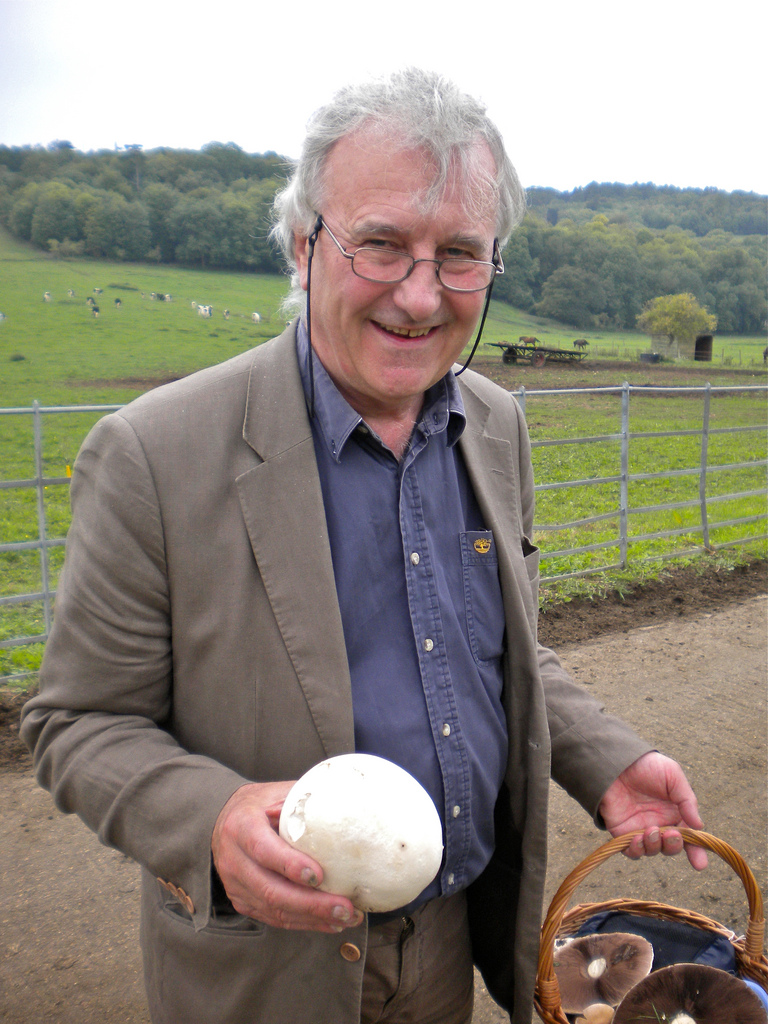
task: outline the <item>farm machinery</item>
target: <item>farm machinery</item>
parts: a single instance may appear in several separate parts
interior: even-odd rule
[[[486,342],[485,344],[500,348],[502,352],[502,362],[506,364],[514,364],[520,362],[526,362],[535,367],[543,367],[547,362],[576,363],[584,359],[587,354],[586,349],[588,342],[582,338],[576,341],[572,350],[549,347],[540,345],[537,338],[520,338],[517,343],[509,342]]]

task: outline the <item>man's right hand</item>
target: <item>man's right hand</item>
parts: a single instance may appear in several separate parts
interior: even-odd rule
[[[214,864],[230,900],[237,912],[274,927],[336,933],[362,922],[363,915],[347,898],[320,891],[316,888],[322,880],[322,868],[316,861],[293,848],[280,837],[277,831],[281,809],[292,782],[246,784],[237,790],[224,806],[215,823],[211,843]]]

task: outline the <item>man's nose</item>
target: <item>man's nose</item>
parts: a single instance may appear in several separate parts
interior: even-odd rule
[[[415,321],[424,321],[435,313],[443,301],[443,288],[437,276],[437,263],[431,260],[417,260],[409,276],[396,285],[394,295],[396,304]]]

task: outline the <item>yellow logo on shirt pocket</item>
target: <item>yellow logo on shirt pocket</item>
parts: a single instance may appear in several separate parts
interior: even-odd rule
[[[474,550],[479,554],[487,554],[490,550],[492,545],[490,540],[486,538],[477,538],[473,543]]]

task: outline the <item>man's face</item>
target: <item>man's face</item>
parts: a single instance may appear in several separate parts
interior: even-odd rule
[[[348,402],[363,416],[386,416],[418,411],[424,391],[446,373],[473,336],[487,292],[463,293],[447,291],[437,279],[433,262],[417,264],[409,278],[396,284],[371,283],[356,276],[325,230],[321,230],[315,247],[311,287],[311,337],[317,355]],[[395,144],[375,139],[361,132],[338,141],[328,157],[325,170],[325,197],[320,214],[348,253],[362,246],[384,247],[409,253],[417,259],[454,257],[492,260],[496,207],[490,201],[478,217],[464,211],[460,183],[450,186],[440,203],[424,212],[422,200],[434,177],[434,164],[422,150],[395,150]],[[295,242],[301,285],[307,289],[307,238],[297,236]],[[496,168],[486,144],[479,144],[478,155],[492,176]]]

